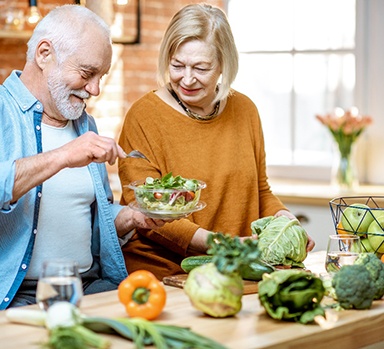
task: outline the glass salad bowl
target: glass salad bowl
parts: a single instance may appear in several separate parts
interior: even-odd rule
[[[192,213],[203,209],[207,205],[200,201],[201,190],[205,188],[206,184],[200,180],[190,179],[186,179],[180,176],[173,177],[171,172],[161,178],[157,178],[147,177],[146,180],[137,180],[126,186],[134,191],[136,201],[129,204],[132,209],[139,211],[154,219],[177,219],[186,217]]]

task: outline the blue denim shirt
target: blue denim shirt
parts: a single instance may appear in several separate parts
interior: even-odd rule
[[[26,274],[30,262],[37,230],[40,199],[44,193],[44,183],[32,189],[15,203],[11,203],[15,174],[15,160],[33,155],[42,152],[41,135],[42,104],[32,95],[19,78],[21,72],[13,71],[0,88],[0,235],[0,310],[6,309],[15,295]],[[96,199],[93,217],[92,246],[93,257],[98,260],[101,266],[101,277],[117,284],[127,276],[124,260],[115,228],[114,221],[122,206],[112,204],[112,193],[109,185],[107,172],[104,164],[91,163],[88,167],[94,184]],[[84,112],[82,116],[74,122],[76,131],[80,135],[90,130],[97,132],[96,124],[91,116]]]

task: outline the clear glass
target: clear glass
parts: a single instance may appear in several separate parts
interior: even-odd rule
[[[356,190],[359,184],[357,168],[356,161],[356,144],[352,143],[350,146],[349,151],[345,152],[344,154],[340,152],[338,143],[334,142],[335,156],[332,171],[331,185],[335,187],[340,193],[347,193],[352,190]]]
[[[79,307],[83,295],[82,282],[79,274],[77,265],[75,262],[66,260],[50,260],[43,263],[41,274],[37,286],[36,299],[41,309],[46,310],[54,303],[60,301],[67,301]]]
[[[346,265],[350,265],[354,263],[358,256],[361,252],[361,248],[360,237],[357,235],[339,234],[334,235],[329,235],[326,256],[325,267],[328,273],[334,273],[339,271],[342,266]]]

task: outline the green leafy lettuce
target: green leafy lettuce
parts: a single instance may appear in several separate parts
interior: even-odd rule
[[[322,280],[311,273],[302,270],[294,269],[277,270],[270,274],[263,274],[263,280],[258,283],[258,291],[260,303],[265,309],[268,315],[273,318],[279,320],[295,321],[305,324],[313,322],[316,316],[324,316],[325,313],[320,304],[325,292]]]
[[[273,217],[275,216],[269,216],[257,220],[251,223],[252,233],[258,235],[259,242],[258,247],[261,251],[261,255],[260,259],[272,265],[286,265],[300,267],[304,267],[303,262],[307,256],[306,247],[308,240],[307,233],[296,218],[292,220],[285,216]]]
[[[188,190],[195,191],[199,188],[199,181],[195,179],[185,179],[179,175],[174,177],[171,172],[160,178],[147,177],[145,183],[141,186],[146,189],[184,189]]]

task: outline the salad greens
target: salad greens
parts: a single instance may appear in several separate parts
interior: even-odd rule
[[[185,179],[179,175],[175,177],[171,174],[173,173],[171,172],[161,178],[147,177],[145,182],[142,187],[146,189],[183,189],[192,191],[196,191],[199,187],[199,181],[195,179]]]
[[[171,172],[161,178],[147,177],[144,184],[140,184],[131,188],[135,189],[136,200],[141,207],[147,210],[153,211],[154,210],[168,212],[182,212],[194,209],[198,202],[200,197],[200,190],[205,187],[205,184],[195,179],[186,179],[180,176],[173,176]]]

